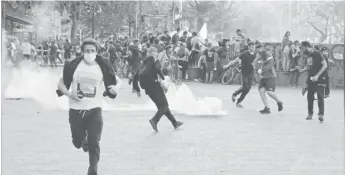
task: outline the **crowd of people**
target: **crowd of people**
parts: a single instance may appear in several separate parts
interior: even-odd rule
[[[111,50],[113,46],[112,42],[106,43],[108,48],[104,51],[96,40],[92,39],[88,39],[83,41],[81,48],[82,55],[66,63],[64,67],[62,76],[58,84],[57,96],[66,95],[69,99],[69,120],[71,128],[73,144],[77,149],[82,148],[85,152],[89,152],[89,164],[88,175],[97,175],[98,163],[100,156],[100,148],[99,144],[102,132],[103,121],[102,116],[102,101],[103,97],[116,98],[118,91],[118,81],[115,75],[115,70],[107,59],[101,56],[100,52],[105,52]],[[158,131],[157,125],[163,115],[169,119],[175,129],[182,126],[183,122],[177,120],[170,110],[168,101],[165,94],[167,89],[162,82],[169,76],[169,70],[167,67],[171,55],[179,53],[179,49],[187,47],[183,60],[184,64],[190,65],[194,62],[199,62],[203,63],[207,66],[214,64],[218,58],[209,59],[217,52],[207,47],[210,45],[200,42],[196,37],[196,32],[191,39],[191,51],[188,50],[188,37],[185,44],[183,37],[179,38],[174,36],[170,39],[166,33],[159,37],[147,36],[147,41],[142,43],[144,46],[141,52],[142,56],[130,63],[133,67],[132,86],[132,91],[140,98],[142,88],[157,107],[157,112],[149,122],[154,130]],[[277,82],[274,57],[271,51],[258,42],[248,41],[246,38],[246,45],[237,58],[223,65],[223,70],[241,61],[242,86],[232,94],[232,101],[236,102],[236,106],[240,108],[242,107],[241,103],[249,92],[256,73],[259,75],[259,94],[264,106],[260,113],[265,114],[271,113],[266,94],[277,102],[277,107],[279,112],[283,110],[283,103],[278,97],[275,91]],[[319,110],[318,115],[320,122],[324,122],[324,104],[325,92],[327,93],[328,76],[327,71],[328,64],[324,54],[316,49],[307,41],[302,41],[300,46],[296,45],[291,48],[298,50],[291,53],[295,54],[300,51],[300,54],[308,56],[306,70],[308,74],[304,87],[304,92],[307,91],[308,111],[307,120],[312,120],[314,111],[313,106],[315,100],[314,95],[317,94],[317,98]],[[200,58],[193,58],[193,54],[198,55],[198,44],[206,45],[206,48]],[[138,45],[138,39],[129,44],[128,48]],[[119,59],[118,54],[108,56],[110,60]],[[104,85],[105,93],[101,90]],[[212,66],[211,71],[216,69]],[[210,74],[209,69],[205,72]],[[178,50],[174,54],[173,50]],[[132,47],[139,50],[137,47]],[[114,47],[116,47],[116,41]]]

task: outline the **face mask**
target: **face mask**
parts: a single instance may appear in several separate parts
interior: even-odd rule
[[[91,63],[96,59],[96,53],[92,53],[88,54],[84,53],[84,58],[86,62]]]

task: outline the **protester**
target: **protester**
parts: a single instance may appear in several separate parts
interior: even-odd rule
[[[292,41],[291,43],[290,37],[290,33],[291,32],[287,31],[284,36],[282,42],[281,46],[282,62],[283,71],[286,72],[290,71],[289,70],[290,61],[289,57],[289,53],[291,45]]]
[[[179,47],[176,48],[174,53],[178,60],[178,64],[181,66],[182,74],[182,80],[186,80],[187,79],[186,74],[186,73],[188,69],[188,59],[190,54],[187,48],[185,47],[187,46],[186,43],[180,43]]]
[[[77,149],[83,148],[84,152],[89,152],[89,162],[88,175],[97,175],[98,168],[98,164],[100,157],[100,142],[103,126],[102,111],[103,91],[101,87],[103,83],[106,90],[106,95],[113,100],[116,96],[117,82],[115,73],[106,60],[97,54],[97,51],[99,47],[98,43],[93,39],[87,39],[82,42],[81,49],[83,55],[66,64],[63,70],[63,75],[58,84],[58,88],[57,92],[59,96],[66,95],[69,99],[69,119],[72,136],[72,142]]]
[[[68,39],[66,39],[64,46],[64,58],[65,60],[69,60],[71,58],[71,54],[72,46]]]
[[[237,99],[236,106],[240,108],[244,107],[241,104],[241,103],[249,92],[253,84],[254,72],[253,61],[254,63],[255,56],[254,51],[255,53],[255,46],[253,42],[249,42],[248,45],[248,50],[244,52],[238,57],[234,60],[228,63],[227,65],[223,66],[224,70],[235,64],[239,62],[241,62],[242,68],[241,75],[242,73],[242,86],[232,94],[232,101],[235,102],[236,100],[237,95],[241,94],[241,96]]]
[[[205,50],[205,54],[203,54],[200,58],[199,62],[202,62],[206,64],[206,77],[205,82],[208,83],[212,83],[213,79],[214,72],[216,71],[216,67],[215,66],[217,65],[218,57],[217,53],[216,53],[214,48],[209,49]]]
[[[290,64],[290,71],[289,69],[290,74],[290,78],[289,87],[296,87],[297,85],[298,80],[300,73],[300,68],[298,64],[298,61],[300,56],[299,43],[298,41],[294,41],[294,43],[291,47],[289,54]]]
[[[152,127],[157,133],[158,131],[157,125],[163,115],[166,115],[172,124],[175,129],[179,128],[184,123],[177,121],[169,109],[169,105],[167,99],[159,81],[158,75],[164,81],[164,76],[161,69],[161,64],[159,60],[157,60],[157,49],[153,47],[148,50],[148,56],[143,62],[134,76],[133,81],[133,91],[137,93],[138,97],[142,96],[140,95],[140,88],[144,89],[146,93],[155,104],[158,110],[154,117],[150,120],[149,120]],[[139,88],[139,84],[140,82],[140,86]]]
[[[30,60],[31,54],[32,46],[28,41],[28,39],[24,39],[24,41],[21,46],[21,48],[22,54],[25,59]]]
[[[51,45],[50,46],[50,62],[52,69],[55,65],[56,68],[57,66],[56,60],[57,52],[58,49],[56,44],[55,41],[52,41]]]
[[[301,44],[302,49],[305,53],[311,57],[310,61],[308,61],[308,63],[310,67],[308,71],[307,87],[308,95],[307,93],[308,107],[308,113],[307,120],[311,120],[313,116],[313,110],[314,98],[315,92],[317,95],[317,99],[318,103],[319,111],[318,115],[321,122],[324,120],[324,94],[327,81],[326,78],[326,74],[327,64],[325,59],[324,59],[319,51],[314,50],[310,43],[307,41],[303,41]]]

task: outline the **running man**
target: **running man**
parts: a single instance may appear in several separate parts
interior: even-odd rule
[[[240,108],[244,107],[241,104],[241,103],[249,92],[251,88],[253,83],[254,73],[253,62],[255,58],[255,54],[254,53],[255,49],[254,42],[249,42],[248,45],[248,49],[250,50],[245,51],[238,57],[234,60],[228,63],[227,65],[223,66],[224,70],[235,64],[241,62],[242,68],[242,72],[241,70],[242,76],[242,86],[232,94],[232,101],[235,102],[236,100],[237,95],[241,94],[241,96],[237,99],[236,106]]]

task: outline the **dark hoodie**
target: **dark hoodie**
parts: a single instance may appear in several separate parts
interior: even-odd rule
[[[103,75],[104,86],[105,86],[106,91],[103,95],[108,97],[112,99],[116,99],[116,95],[111,94],[109,91],[108,86],[117,84],[115,73],[113,69],[107,61],[102,57],[98,55],[97,55],[95,60],[100,67]],[[79,64],[84,58],[85,57],[81,56],[69,62],[65,62],[65,64],[63,70],[63,81],[67,89],[69,89],[71,85],[73,78],[74,73]],[[56,90],[57,94],[60,98],[63,94],[60,90]]]
[[[146,90],[158,83],[158,77],[159,75],[161,79],[164,80],[164,76],[161,70],[161,65],[159,60],[155,61],[154,57],[150,56],[148,57],[147,57],[139,67],[138,71],[136,73],[133,78],[133,89],[138,92],[140,92],[139,83],[141,88]]]

